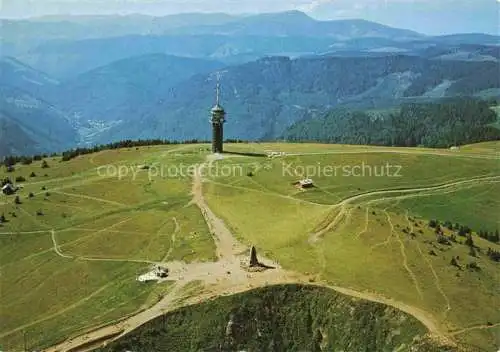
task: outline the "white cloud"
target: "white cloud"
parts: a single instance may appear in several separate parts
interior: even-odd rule
[[[336,0],[314,0],[309,2],[298,6],[297,9],[301,11],[308,12],[309,12],[313,11],[319,7],[320,7],[325,4],[331,3],[332,2]]]

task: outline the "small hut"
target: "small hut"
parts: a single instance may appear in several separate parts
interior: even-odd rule
[[[314,187],[314,184],[312,179],[307,178],[295,182],[294,185],[298,187],[303,189],[310,188]]]
[[[2,188],[2,193],[6,195],[10,195],[14,194],[17,190],[18,189],[11,184],[12,183],[6,183]]]
[[[164,278],[168,276],[168,269],[160,266],[157,266],[156,270],[155,271],[156,276],[160,278]]]

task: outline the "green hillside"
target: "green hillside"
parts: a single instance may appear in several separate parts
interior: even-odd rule
[[[389,309],[382,305],[363,302],[325,289],[312,286],[287,285],[289,286],[271,286],[228,297],[223,297],[191,307],[184,308],[151,321],[125,337],[97,351],[114,352],[129,350],[146,350],[151,352],[176,351],[299,351],[331,351],[335,350],[362,351],[408,351],[421,343],[426,330],[420,323],[411,317],[394,309]],[[425,351],[420,348],[416,351]]]
[[[312,141],[332,143],[363,144],[394,146],[409,146],[446,147],[500,139],[500,131],[497,127],[496,107],[490,107],[486,101],[467,99],[445,100],[439,103],[416,103],[402,105],[400,109],[382,110],[333,110],[318,118],[302,120],[289,127],[283,134],[283,138],[289,141]]]
[[[105,173],[107,165],[126,165],[135,166],[160,160],[173,163],[180,159],[186,162],[195,162],[199,157],[191,152],[176,151],[174,147],[144,147],[140,149],[107,151],[62,164],[59,158],[46,158],[49,168],[42,168],[40,160],[28,165],[17,165],[14,172],[8,173],[2,168],[0,178],[9,177],[13,180],[22,175],[27,181],[19,195],[21,204],[15,204],[14,197],[0,196],[0,214],[4,215],[7,222],[0,224],[2,283],[2,318],[0,336],[0,345],[7,351],[17,351],[26,332],[30,348],[47,347],[64,337],[122,317],[156,301],[168,289],[169,285],[154,286],[146,284],[138,285],[134,278],[148,270],[152,263],[164,260],[202,261],[213,260],[215,247],[198,209],[190,204],[190,179],[148,180],[148,171],[137,172],[134,178],[131,168],[128,175],[119,180],[116,172]],[[99,165],[106,167],[98,173]]]
[[[498,300],[500,246],[492,235],[498,228],[498,203],[496,199],[500,177],[498,166],[498,141],[464,146],[459,149],[400,148],[322,144],[250,143],[228,144],[221,159],[210,155],[208,145],[196,144],[150,146],[105,150],[64,161],[59,157],[37,160],[28,165],[16,164],[13,171],[0,167],[0,179],[8,178],[24,187],[15,195],[0,195],[0,265],[2,270],[0,344],[5,351],[19,351],[26,340],[30,349],[47,348],[51,352],[91,345],[97,347],[121,334],[116,346],[130,343],[158,348],[147,336],[140,342],[132,336],[155,334],[157,321],[148,330],[131,330],[169,312],[165,324],[180,325],[156,336],[174,337],[185,331],[189,339],[179,346],[211,346],[226,326],[233,306],[241,317],[257,316],[264,326],[274,321],[291,320],[291,325],[281,325],[284,337],[297,330],[297,340],[282,340],[283,346],[301,350],[322,332],[324,342],[349,351],[345,336],[354,335],[353,346],[407,350],[414,336],[425,333],[425,343],[440,343],[467,351],[489,351],[500,346]],[[166,266],[170,271],[165,282],[144,284],[135,279],[151,270],[152,265]],[[259,258],[275,269],[251,272],[244,268],[251,245],[257,246]],[[327,291],[290,286],[230,297],[254,288],[276,285],[314,284],[333,290]],[[242,335],[239,344],[260,349],[251,343],[269,344],[273,336],[263,332],[262,340],[252,341]],[[357,317],[346,326],[354,333],[341,334],[337,319],[353,314]],[[315,188],[299,189],[292,183],[305,177],[312,177]],[[234,302],[276,302],[277,307],[265,314],[259,303],[233,304]],[[186,305],[194,305],[222,296],[230,296],[204,305],[176,311]],[[281,292],[291,293],[290,305],[284,305]],[[366,335],[354,332],[361,326],[369,330]],[[197,319],[205,311],[213,320]],[[271,151],[282,153],[274,157],[265,157]],[[372,323],[374,316],[380,317],[379,324]],[[328,309],[328,301],[339,303]]]

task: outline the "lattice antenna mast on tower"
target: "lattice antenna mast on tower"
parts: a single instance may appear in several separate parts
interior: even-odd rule
[[[220,74],[221,73],[217,72],[216,79],[217,79],[216,90],[216,105],[218,106],[220,102]]]

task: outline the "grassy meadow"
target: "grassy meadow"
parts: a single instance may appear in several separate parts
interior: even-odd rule
[[[214,176],[205,185],[206,196],[210,205],[229,225],[242,242],[255,245],[286,268],[317,275],[316,279],[340,286],[379,293],[430,312],[444,329],[450,332],[470,327],[500,323],[497,288],[500,284],[498,263],[485,256],[488,248],[500,250],[500,246],[473,235],[477,253],[476,258],[471,256],[464,237],[458,237],[458,243],[443,245],[436,242],[435,230],[428,226],[429,219],[448,220],[469,226],[475,231],[486,229],[491,232],[499,228],[498,179],[421,192],[367,196],[343,207],[335,206],[338,202],[354,195],[377,191],[435,186],[487,176],[499,176],[498,159],[488,158],[495,155],[499,144],[491,142],[462,148],[459,152],[444,150],[425,150],[413,149],[414,154],[396,154],[387,152],[391,148],[374,148],[368,152],[363,152],[363,147],[304,145],[301,153],[313,155],[290,155],[299,151],[302,144],[254,145],[250,149],[255,153],[267,150],[284,151],[290,154],[275,159],[252,157],[243,160],[238,156],[230,157],[218,163],[237,163],[246,171],[243,177]],[[310,175],[317,187],[309,190],[299,190],[291,184],[302,177],[282,175],[282,162],[293,162],[299,165],[354,165],[363,162],[372,165],[388,163],[401,166],[401,177],[357,177]],[[471,346],[487,350],[500,343],[498,328],[465,331],[455,336],[458,340]],[[314,232],[336,218],[340,220],[316,241],[312,241]],[[476,271],[465,268],[473,261],[481,268]],[[459,256],[459,268],[451,265],[451,258]]]
[[[470,226],[474,231],[498,229],[499,185],[498,141],[462,147],[459,151],[415,148],[392,148],[337,145],[248,143],[226,145],[227,154],[207,167],[203,189],[206,201],[212,210],[223,219],[239,240],[280,263],[284,268],[313,275],[316,281],[380,294],[429,312],[443,329],[465,344],[487,350],[500,343],[496,328],[475,328],[500,323],[498,309],[499,264],[486,257],[487,247],[500,251],[500,245],[473,236],[477,255],[472,257],[463,237],[448,246],[437,243],[434,230],[428,226],[429,219],[448,220]],[[0,211],[9,221],[0,226],[1,306],[0,345],[7,351],[19,349],[26,335],[30,349],[45,347],[97,325],[108,323],[151,304],[169,289],[169,284],[153,285],[136,283],[135,276],[146,271],[152,262],[178,260],[187,262],[216,260],[215,245],[199,210],[191,201],[191,178],[171,174],[170,165],[185,166],[203,162],[208,154],[207,145],[172,145],[112,150],[82,156],[67,162],[59,162],[59,158],[46,158],[49,168],[42,168],[40,160],[29,165],[17,165],[13,173],[0,168],[0,177],[26,177],[19,195],[21,204],[15,204],[13,196],[0,196]],[[292,183],[304,177],[313,178],[315,188],[299,190]],[[353,167],[369,166],[373,174],[353,175]],[[284,156],[270,159],[264,155],[268,151],[286,152]],[[480,269],[472,270],[466,266],[474,261]],[[452,257],[458,257],[458,266],[450,265]],[[387,174],[387,164],[392,166],[392,176]],[[150,170],[142,170],[140,165],[150,165]]]
[[[155,165],[160,170],[171,165],[195,163],[204,159],[197,146],[158,146],[105,151],[80,157],[67,162],[59,162],[59,158],[47,158],[48,168],[41,168],[41,160],[28,165],[16,165],[14,172],[8,173],[2,168],[0,176],[14,179],[22,175],[26,180],[18,193],[21,203],[15,205],[14,196],[0,196],[0,213],[5,215],[7,222],[0,225],[0,262],[2,275],[1,288],[2,319],[0,327],[0,346],[7,351],[20,350],[25,334],[29,348],[33,349],[49,346],[63,339],[100,324],[109,323],[152,303],[169,288],[169,284],[153,285],[136,282],[136,276],[149,270],[150,262],[177,260],[190,261],[211,261],[215,259],[215,246],[199,209],[191,203],[191,179],[187,177],[176,177],[153,170],[139,170],[140,165]],[[123,166],[122,175],[117,176],[118,166]],[[55,245],[63,256],[56,254]]]

